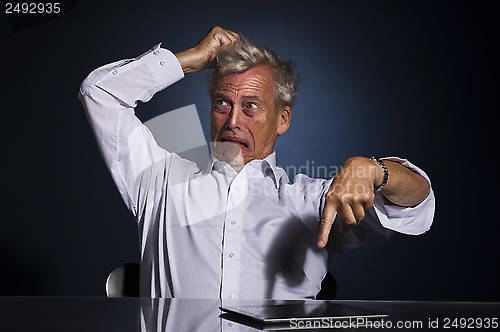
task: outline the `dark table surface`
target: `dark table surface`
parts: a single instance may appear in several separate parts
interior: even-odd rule
[[[259,329],[222,317],[219,308],[221,304],[220,300],[162,299],[136,298],[48,297],[0,297],[0,326],[2,331],[122,331],[161,332],[194,331],[258,331]],[[453,330],[472,328],[478,330],[500,330],[500,303],[454,302],[361,301],[332,301],[340,304],[360,307],[388,314],[383,320],[377,321],[376,330],[393,330],[397,329],[426,331]],[[335,326],[331,323],[325,322],[314,327],[330,328]],[[299,327],[311,327],[312,325],[303,324],[291,326],[287,330],[295,330]],[[354,321],[350,323],[349,330],[356,326]],[[249,300],[237,304],[252,304]],[[223,305],[233,305],[237,302],[227,303]]]

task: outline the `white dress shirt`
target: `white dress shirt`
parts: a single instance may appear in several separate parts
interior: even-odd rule
[[[432,192],[422,203],[413,208],[385,205],[380,194],[376,194],[374,205],[359,226],[346,233],[341,233],[336,220],[327,248],[319,250],[317,243],[323,200],[332,180],[310,178],[299,173],[291,184],[284,170],[276,166],[275,152],[263,160],[255,160],[245,165],[239,173],[223,162],[212,159],[205,169],[201,169],[193,162],[184,159],[159,147],[150,132],[133,113],[138,100],[146,102],[155,94],[184,77],[176,57],[169,51],[158,46],[134,59],[118,61],[95,70],[82,82],[80,94],[100,150],[123,199],[138,222],[141,244],[141,295],[153,297],[258,299],[267,298],[286,299],[313,298],[319,290],[330,256],[336,252],[343,252],[365,244],[377,243],[389,237],[395,231],[407,234],[422,234],[430,228],[434,212],[434,196]],[[425,173],[406,160],[392,158],[415,170],[429,180]]]

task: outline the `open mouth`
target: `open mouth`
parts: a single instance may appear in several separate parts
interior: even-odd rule
[[[225,137],[220,140],[222,142],[226,142],[238,144],[240,146],[246,149],[250,148],[249,147],[249,144],[244,140],[243,140],[236,138]]]

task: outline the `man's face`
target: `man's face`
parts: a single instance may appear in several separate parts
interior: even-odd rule
[[[217,79],[212,99],[211,128],[212,151],[217,159],[227,162],[234,168],[239,169],[245,164],[255,159],[263,159],[273,152],[276,139],[278,134],[283,134],[288,129],[290,122],[290,108],[286,106],[276,109],[274,97],[274,81],[271,69],[266,66],[258,66],[239,74],[233,74]]]

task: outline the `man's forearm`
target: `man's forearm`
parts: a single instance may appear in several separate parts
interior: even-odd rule
[[[175,53],[175,55],[180,64],[184,74],[193,73],[203,69],[202,65],[199,64],[204,62],[203,54],[197,51],[193,48],[186,50],[181,52]]]
[[[398,205],[412,207],[417,205],[423,201],[430,193],[430,185],[421,175],[394,161],[384,160],[389,172],[389,177],[386,185],[380,192],[391,202]]]
[[[395,161],[383,159],[383,161],[387,167],[389,175],[387,182],[381,191],[384,197],[394,204],[407,207],[412,207],[417,205],[423,201],[430,193],[430,185],[421,175]],[[383,182],[384,172],[382,168],[377,162],[365,157],[357,156],[348,159],[343,166],[344,170],[352,175],[364,176],[373,184],[373,189],[377,189]]]

